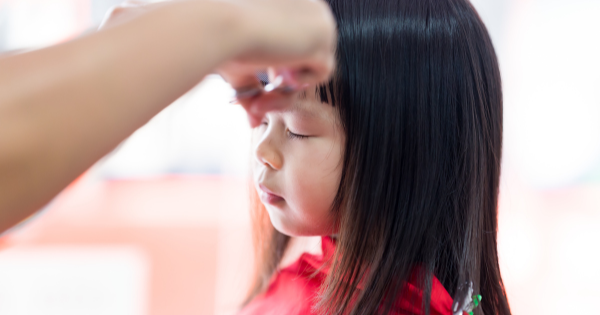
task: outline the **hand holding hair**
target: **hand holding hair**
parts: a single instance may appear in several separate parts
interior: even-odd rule
[[[324,1],[299,1],[292,6],[289,1],[273,0],[245,0],[241,2],[251,17],[250,33],[260,35],[252,41],[251,48],[237,57],[221,65],[216,71],[238,91],[253,89],[260,91],[261,86],[255,72],[267,69],[271,82],[279,80],[279,85],[285,93],[262,93],[256,97],[247,97],[237,101],[246,109],[251,127],[258,126],[266,112],[289,104],[295,92],[309,85],[324,82],[329,78],[335,67],[334,53],[336,42],[336,24],[329,7]]]
[[[22,54],[0,58],[0,232],[4,231],[25,218],[45,204],[78,176],[142,125],[216,69],[236,88],[257,83],[251,79],[256,69],[269,67],[292,72],[299,83],[318,83],[327,79],[333,68],[333,47],[335,43],[335,23],[327,5],[320,1],[302,0],[287,1],[275,0],[214,1],[208,0],[166,2],[145,6],[130,5],[116,11],[105,23],[106,29],[64,44]]]
[[[288,93],[272,93],[268,95],[261,93],[255,97],[238,98],[238,102],[247,111],[251,127],[257,126],[266,112],[287,105],[295,92],[308,85],[322,82],[328,79],[335,66],[334,55],[336,32],[335,22],[327,4],[322,1],[301,1],[292,3],[279,0],[236,0],[235,2],[249,19],[244,28],[246,32],[243,40],[249,44],[246,50],[236,57],[219,66],[217,72],[238,91],[246,91],[263,92],[261,85],[255,74],[268,68],[268,72],[273,82],[277,77],[281,80],[280,85],[285,87]],[[123,23],[168,3],[162,2],[149,4],[139,0],[129,0],[111,10],[100,28],[109,28]],[[255,102],[259,97],[262,102]]]

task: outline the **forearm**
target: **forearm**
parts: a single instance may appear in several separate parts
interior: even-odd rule
[[[0,231],[5,230],[43,205],[70,182],[134,131],[165,107],[196,84],[217,65],[239,53],[242,48],[241,25],[237,14],[222,2],[198,1],[167,6],[124,24],[63,45],[11,57],[0,59]]]

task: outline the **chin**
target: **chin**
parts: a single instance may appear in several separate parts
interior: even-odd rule
[[[270,220],[275,229],[279,232],[285,235],[292,237],[307,236],[302,233],[302,229],[300,229],[294,224],[290,224],[290,222],[285,222],[286,220],[278,215],[274,215],[271,211],[268,210]]]
[[[289,218],[285,215],[276,211],[278,210],[273,211],[267,207],[266,207],[272,224],[277,231],[285,235],[292,237],[300,237],[319,236],[330,235],[332,230],[333,229],[322,228],[318,225],[312,224],[305,224],[301,223]]]

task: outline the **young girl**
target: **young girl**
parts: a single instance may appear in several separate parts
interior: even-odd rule
[[[254,147],[254,183],[260,199],[254,212],[258,223],[258,270],[254,287],[241,314],[460,314],[511,314],[499,270],[496,239],[498,190],[502,139],[502,96],[498,64],[487,30],[468,0],[328,0],[338,24],[337,72],[329,84],[306,90],[289,110],[268,113],[256,131]],[[302,255],[298,261],[285,268],[278,267],[291,236],[322,236],[323,255]]]

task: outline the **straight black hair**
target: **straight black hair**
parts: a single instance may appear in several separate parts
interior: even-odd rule
[[[475,314],[511,314],[498,264],[497,243],[497,211],[502,141],[502,103],[501,80],[496,56],[488,32],[472,5],[466,0],[328,0],[338,24],[337,71],[332,81],[318,88],[321,99],[337,107],[347,137],[341,182],[331,211],[338,220],[337,246],[330,272],[315,304],[323,314],[388,314],[398,296],[407,293],[403,290],[408,278],[417,270],[423,292],[423,314],[429,314],[432,278],[436,276],[456,302],[463,302],[471,284],[475,294],[483,295],[481,306],[475,309]],[[261,217],[263,237],[257,239],[259,269],[250,299],[265,289],[285,250],[288,238],[275,230],[264,219],[264,210],[258,202],[254,213]]]

